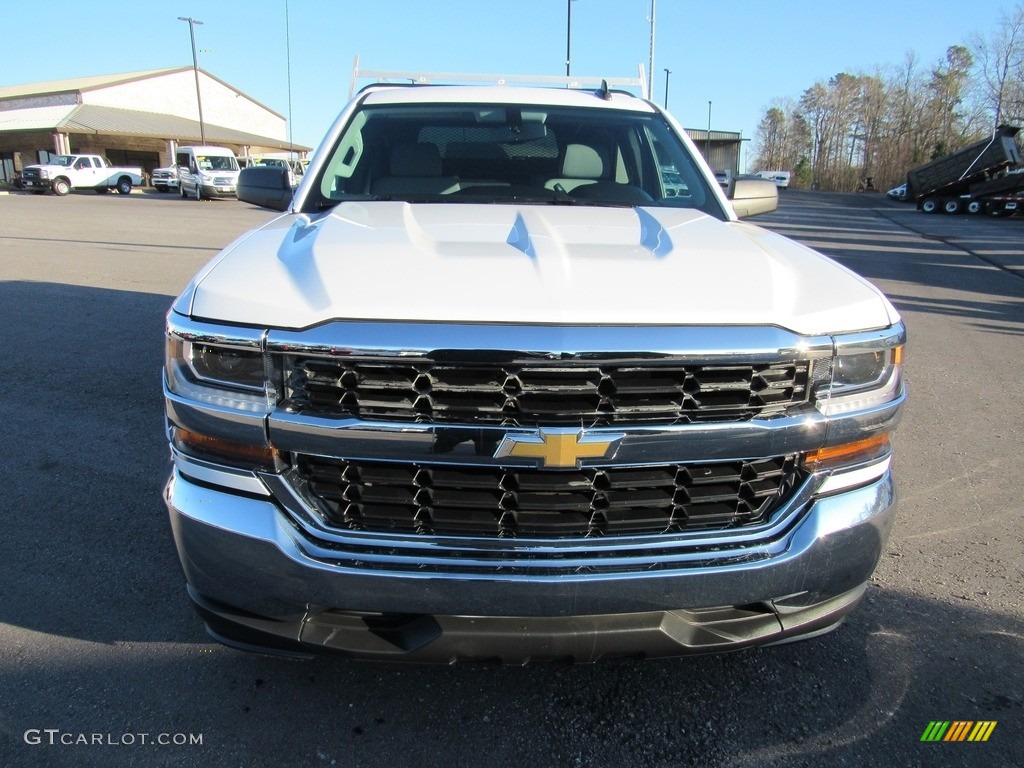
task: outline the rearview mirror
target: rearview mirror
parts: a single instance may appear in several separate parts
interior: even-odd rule
[[[277,166],[252,166],[242,170],[239,174],[237,188],[237,198],[241,201],[262,207],[280,211],[287,210],[291,202],[293,191],[291,186],[287,169]]]
[[[758,179],[735,179],[731,203],[738,218],[745,218],[773,211],[778,208],[778,189],[774,182]]]

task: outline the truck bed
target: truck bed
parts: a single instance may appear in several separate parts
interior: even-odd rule
[[[967,192],[971,184],[984,181],[990,174],[1021,163],[1021,154],[1014,138],[1021,129],[1014,126],[1001,125],[994,131],[992,136],[927,164],[911,170],[907,173],[908,194],[909,198],[919,200],[929,195],[955,195]]]

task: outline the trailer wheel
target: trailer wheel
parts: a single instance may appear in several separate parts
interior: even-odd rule
[[[966,207],[968,214],[975,215],[979,214],[984,211],[984,202],[977,200],[971,200]]]
[[[921,210],[925,213],[931,214],[936,213],[939,209],[939,202],[934,198],[928,197],[921,204]]]
[[[943,209],[944,213],[949,214],[956,214],[960,212],[961,208],[961,201],[957,199],[949,199],[944,202]]]

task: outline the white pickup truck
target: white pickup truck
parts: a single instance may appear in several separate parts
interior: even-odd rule
[[[39,195],[49,190],[60,196],[68,194],[72,189],[92,189],[101,194],[113,188],[120,194],[129,194],[134,186],[144,183],[140,167],[115,167],[104,157],[97,155],[71,154],[52,157],[49,163],[27,166],[22,173],[22,187]]]
[[[285,168],[250,167],[240,173],[237,198],[284,212],[228,247],[199,272],[168,312],[164,391],[173,469],[164,495],[191,598],[214,637],[236,647],[417,662],[575,660],[705,653],[817,635],[836,626],[860,599],[884,548],[896,509],[890,439],[906,397],[902,369],[906,329],[893,305],[871,284],[813,250],[739,219],[776,208],[778,188],[764,180],[734,179],[728,199],[683,128],[651,101],[608,88],[584,89],[555,87],[370,84],[345,108],[294,193]]]

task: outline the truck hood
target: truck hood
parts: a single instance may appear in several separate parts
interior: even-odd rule
[[[876,287],[811,249],[747,223],[722,221],[693,210],[682,209],[365,202],[341,204],[319,218],[296,213],[279,217],[230,245],[199,274],[175,307],[202,319],[267,327],[303,328],[334,319],[496,323],[638,325],[775,325],[807,336],[886,327],[899,317]]]

